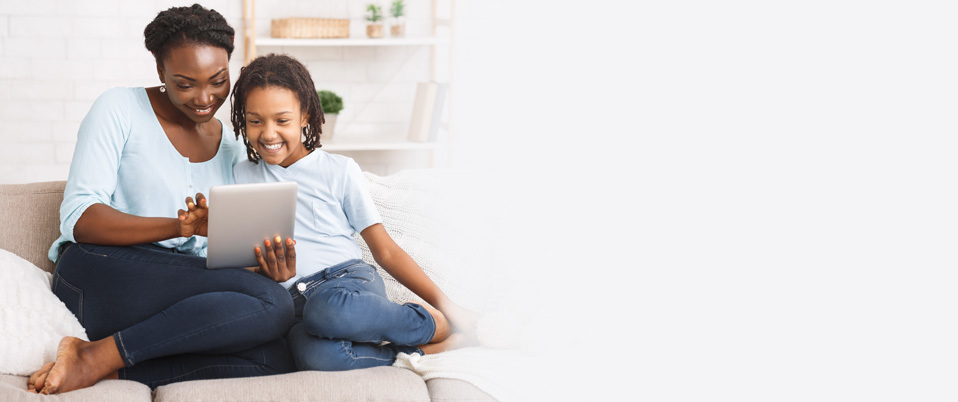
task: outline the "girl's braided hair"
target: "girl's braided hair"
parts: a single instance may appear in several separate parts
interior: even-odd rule
[[[275,87],[285,88],[295,93],[299,101],[302,113],[308,116],[308,124],[303,130],[303,144],[309,152],[321,147],[320,136],[322,132],[321,127],[325,120],[324,115],[314,83],[307,69],[301,62],[287,55],[269,54],[255,59],[247,66],[242,68],[238,79],[234,86],[231,96],[232,113],[231,118],[232,125],[237,138],[242,137],[247,149],[247,155],[250,161],[257,163],[260,157],[247,140],[246,131],[246,99],[250,91],[256,88]]]
[[[234,29],[228,24],[223,16],[214,10],[205,8],[198,4],[194,4],[190,7],[173,7],[159,13],[154,20],[147,25],[144,31],[146,49],[153,53],[158,63],[163,60],[170,49],[185,44],[205,44],[225,49],[229,59],[234,48]]]

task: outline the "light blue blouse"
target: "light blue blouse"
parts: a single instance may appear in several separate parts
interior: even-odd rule
[[[49,249],[48,257],[56,263],[59,246],[66,242],[75,242],[73,230],[78,219],[87,208],[96,203],[105,204],[121,212],[144,217],[176,217],[178,210],[185,208],[185,198],[199,193],[208,194],[210,186],[233,183],[232,168],[237,162],[245,158],[245,147],[224,123],[219,150],[213,158],[204,162],[192,163],[178,152],[169,140],[156,117],[144,87],[134,88],[113,88],[104,93],[97,99],[80,125],[63,201],[60,208],[60,236]],[[154,243],[185,253],[206,256],[206,237],[193,236],[189,238],[177,238]]]
[[[336,264],[352,259],[362,259],[361,249],[352,235],[382,221],[360,168],[354,160],[346,156],[330,154],[318,149],[285,168],[260,161],[257,165],[247,160],[236,165],[234,173],[237,184],[251,183],[296,181],[298,186],[295,232],[297,263],[296,276],[283,283],[287,288],[297,280]]]

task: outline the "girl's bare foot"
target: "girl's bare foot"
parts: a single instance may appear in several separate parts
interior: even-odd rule
[[[27,388],[28,392],[37,393],[42,390],[47,377],[55,362],[50,362],[43,365],[39,370],[32,374],[28,380],[27,384]]]
[[[447,338],[440,342],[427,344],[428,345],[421,345],[420,348],[425,354],[433,354],[477,345],[477,343],[471,338],[465,334],[459,332],[455,332],[448,336]]]
[[[112,336],[93,342],[87,342],[74,337],[65,337],[60,341],[56,355],[55,363],[49,371],[43,384],[41,392],[45,394],[54,394],[88,387],[105,378],[116,376],[116,370],[125,366]]]

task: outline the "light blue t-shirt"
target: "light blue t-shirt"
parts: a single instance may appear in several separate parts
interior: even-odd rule
[[[298,183],[298,189],[295,231],[297,266],[297,275],[282,284],[288,288],[298,279],[347,260],[362,258],[361,250],[352,235],[376,223],[381,223],[381,219],[370,194],[360,167],[353,159],[340,155],[330,154],[318,149],[286,168],[260,161],[257,165],[245,159],[234,167],[234,174],[237,184],[294,181]]]
[[[96,203],[105,204],[121,212],[144,217],[176,217],[178,209],[185,209],[185,198],[199,193],[208,194],[210,186],[233,183],[232,168],[239,161],[245,158],[245,147],[224,123],[219,149],[214,157],[204,162],[192,163],[175,149],[156,117],[145,88],[113,88],[102,94],[95,102],[81,124],[60,211],[60,236],[49,249],[48,257],[56,263],[60,244],[75,241],[73,230],[78,219],[87,208]],[[189,238],[177,238],[155,243],[184,253],[206,256],[206,237],[193,236]]]

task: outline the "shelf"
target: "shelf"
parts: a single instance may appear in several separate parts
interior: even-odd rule
[[[245,48],[244,56],[246,65],[257,56],[257,47],[270,48],[280,47],[299,48],[324,47],[380,47],[403,46],[431,46],[429,74],[431,81],[439,81],[437,72],[443,47],[452,45],[451,30],[453,25],[452,0],[448,5],[450,12],[449,18],[443,18],[438,13],[440,0],[431,0],[433,26],[431,32],[420,35],[397,37],[369,38],[362,34],[347,38],[278,38],[256,35],[256,0],[243,0],[243,12]],[[431,156],[430,166],[436,167],[439,162],[444,162],[449,148],[451,134],[447,127],[441,127],[437,142],[408,142],[406,132],[370,132],[375,130],[367,127],[351,132],[347,129],[336,133],[331,140],[321,139],[322,145],[320,149],[334,153],[338,152],[367,151],[427,151]],[[440,26],[450,28],[448,36],[436,28]],[[287,49],[288,52],[295,52],[301,49]]]
[[[319,46],[404,46],[450,44],[449,38],[433,37],[427,37],[379,38],[375,39],[365,38],[306,39],[259,37],[255,40],[256,46],[271,46],[275,47],[290,46],[306,46],[310,47]]]
[[[438,143],[434,142],[420,142],[398,141],[364,141],[346,140],[342,142],[338,142],[334,141],[322,143],[322,150],[329,151],[381,151],[404,150],[434,150],[438,148]]]

